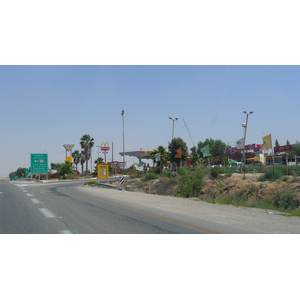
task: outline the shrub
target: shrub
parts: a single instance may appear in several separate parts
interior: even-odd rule
[[[162,178],[167,178],[165,177],[169,178],[173,178],[173,175],[171,171],[164,171],[166,172],[162,172],[161,175]]]
[[[216,198],[211,202],[213,203],[224,204],[238,206],[246,206],[247,204],[247,197],[246,193],[242,190],[240,190],[240,191],[228,197],[220,196]]]
[[[217,179],[219,177],[220,173],[220,168],[216,167],[215,168],[211,168],[210,172],[210,176],[214,179]]]
[[[97,183],[96,181],[89,181],[85,183],[84,184],[84,185],[88,185],[89,186],[94,184],[98,184]]]
[[[178,175],[183,176],[181,175],[186,175],[190,170],[186,167],[180,167],[182,168],[178,168],[177,171]]]
[[[242,190],[241,190],[234,194],[230,197],[229,196],[229,200],[228,204],[234,205],[237,206],[245,206],[247,201],[247,197],[246,193]]]
[[[296,195],[293,193],[289,191],[287,192],[282,192],[278,191],[272,198],[272,202],[276,208],[286,210],[291,210],[296,209],[299,207],[300,203],[298,199],[296,199]]]
[[[159,174],[154,173],[152,172],[148,172],[150,173],[146,173],[144,177],[140,180],[145,181],[156,179],[158,179],[160,177]]]
[[[190,197],[198,197],[204,185],[205,184],[203,178],[204,178],[204,174],[201,169],[191,170],[185,169],[179,180],[178,186],[179,196],[187,198]]]
[[[282,171],[281,173],[280,170],[276,170],[275,168],[275,171],[272,169],[268,169],[268,170],[265,174],[261,175],[258,179],[258,181],[274,181],[280,179],[281,179],[282,175]],[[274,178],[274,174],[275,172],[275,177]]]

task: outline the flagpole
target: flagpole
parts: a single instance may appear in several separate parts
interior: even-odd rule
[[[242,125],[244,128],[244,148],[243,155],[244,171],[244,180],[245,178],[245,166],[246,162],[245,153],[246,137],[247,128],[248,120],[248,116],[252,114],[253,112],[246,113],[248,112],[244,111],[242,112],[246,114],[246,123],[242,123]]]

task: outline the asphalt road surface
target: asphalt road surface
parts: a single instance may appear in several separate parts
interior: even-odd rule
[[[213,233],[208,229],[203,229],[175,219],[163,217],[158,214],[136,209],[128,205],[121,204],[117,204],[118,199],[104,199],[100,197],[89,196],[88,192],[82,193],[80,187],[84,182],[76,181],[48,183],[14,182],[0,181],[0,233],[13,234],[79,234],[111,234],[134,233],[143,234],[150,233],[154,234],[193,233]],[[119,197],[122,197],[122,192],[119,190]]]
[[[13,182],[7,181],[0,181],[0,234],[7,234],[138,234],[193,234],[204,233],[208,234],[223,233],[300,233],[300,218],[290,218],[277,215],[273,212],[256,209],[244,209],[233,207],[216,205],[190,199],[185,199],[106,189],[101,188],[83,187],[83,181],[66,181],[41,183],[21,181]]]

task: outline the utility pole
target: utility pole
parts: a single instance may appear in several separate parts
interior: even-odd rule
[[[125,169],[125,148],[124,133],[124,115],[125,111],[123,110],[122,109],[121,115],[122,115],[123,135],[123,169]]]
[[[174,118],[174,119],[170,117],[168,118],[171,119],[173,121],[172,132],[172,141],[174,137],[174,122],[178,120],[178,118]]]

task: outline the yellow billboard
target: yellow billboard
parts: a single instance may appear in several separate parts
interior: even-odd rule
[[[100,179],[107,179],[109,177],[108,166],[109,165],[98,165],[97,168],[97,178]]]

